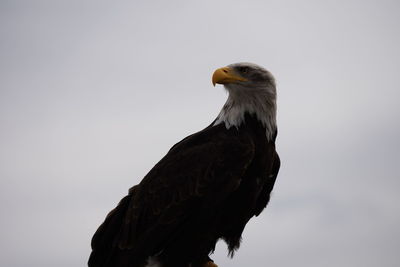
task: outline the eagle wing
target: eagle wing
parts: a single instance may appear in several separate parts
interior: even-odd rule
[[[224,136],[212,135],[211,139],[204,140],[200,137],[194,136],[187,139],[173,147],[169,152],[146,176],[141,183],[130,190],[132,197],[124,219],[118,242],[119,248],[129,248],[134,250],[147,251],[156,250],[173,235],[176,230],[200,208],[211,208],[216,206],[239,186],[244,173],[254,157],[254,143],[247,135],[231,135],[224,134]]]
[[[103,223],[98,229],[92,239],[92,253],[89,259],[89,266],[116,266],[121,262],[131,262],[132,258],[155,254],[178,233],[182,226],[200,210],[214,209],[232,193],[240,184],[246,170],[253,160],[255,152],[255,144],[249,135],[237,133],[236,129],[226,130],[222,127],[210,127],[198,133],[186,138],[172,147],[165,157],[156,164],[140,183],[129,190],[129,194],[122,199],[115,209],[110,212]]]

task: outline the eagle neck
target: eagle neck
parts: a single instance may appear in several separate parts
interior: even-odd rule
[[[239,95],[230,93],[229,96],[218,116],[214,124],[216,125],[224,123],[227,130],[233,127],[239,128],[244,122],[245,124],[246,113],[255,116],[265,129],[267,139],[272,140],[276,131],[276,95],[269,92],[257,92],[257,94],[243,94]]]

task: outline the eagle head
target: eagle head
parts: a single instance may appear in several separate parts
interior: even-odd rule
[[[276,87],[275,80],[272,74],[264,68],[258,65],[251,63],[236,63],[217,69],[212,76],[212,81],[213,85],[218,84],[223,84],[226,89],[229,93],[228,99],[217,118],[214,126],[223,122],[228,129],[233,126],[238,127],[245,122],[245,114],[247,113],[255,115],[259,121],[263,124],[266,129],[267,138],[271,139],[276,130]]]
[[[276,89],[275,80],[272,74],[264,68],[260,66],[253,63],[242,62],[242,63],[231,64],[225,67],[220,68],[215,71],[212,77],[212,81],[213,85],[218,84],[223,84],[224,86],[233,97],[237,96],[242,97],[245,95],[253,95],[269,93],[273,98],[276,94]]]

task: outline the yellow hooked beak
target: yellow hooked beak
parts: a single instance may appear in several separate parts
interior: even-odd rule
[[[240,81],[246,81],[248,80],[244,78],[235,73],[233,69],[228,67],[222,67],[224,68],[220,68],[215,71],[212,77],[212,82],[215,87],[215,85],[216,83],[221,84],[234,83]]]

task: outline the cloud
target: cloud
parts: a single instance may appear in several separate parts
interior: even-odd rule
[[[113,208],[132,185],[137,183],[174,143],[191,133],[201,129],[214,119],[226,98],[224,90],[211,87],[210,75],[214,69],[237,61],[251,61],[267,67],[278,78],[278,115],[279,133],[277,145],[282,161],[282,167],[270,206],[263,215],[251,221],[245,231],[242,246],[232,261],[226,257],[227,251],[220,241],[214,258],[220,266],[260,266],[267,262],[270,266],[395,266],[400,237],[398,200],[399,116],[397,71],[399,67],[398,4],[392,1],[309,2],[300,4],[291,1],[277,2],[206,1],[190,4],[183,1],[138,3],[123,1],[111,4],[105,1],[5,1],[1,2],[0,31],[3,37],[0,46],[0,147],[0,209],[2,214],[0,247],[4,253],[0,264],[6,266],[78,266],[86,263],[90,250],[90,238],[109,210]]]

